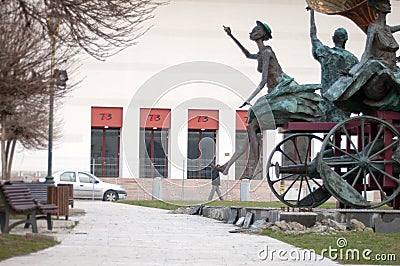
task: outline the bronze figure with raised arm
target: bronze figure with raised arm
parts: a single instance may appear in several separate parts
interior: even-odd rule
[[[320,84],[308,84],[300,85],[292,78],[284,73],[271,46],[263,44],[272,38],[272,31],[268,25],[256,20],[256,25],[249,34],[250,40],[254,41],[258,48],[258,54],[252,54],[234,37],[230,28],[224,26],[224,29],[228,36],[236,43],[247,58],[257,60],[257,69],[261,74],[261,81],[249,96],[239,108],[250,105],[253,100],[265,86],[268,88],[268,94],[260,97],[249,110],[249,117],[247,129],[248,139],[238,147],[230,160],[223,165],[216,165],[213,167],[226,175],[232,165],[248,148],[250,142],[250,149],[254,159],[254,163],[249,178],[251,178],[263,169],[259,161],[260,156],[258,134],[267,129],[274,129],[289,121],[318,121],[323,114],[318,104],[323,100],[314,90],[320,89]]]
[[[320,121],[335,122],[339,122],[350,117],[351,112],[345,112],[339,108],[335,107],[333,103],[324,97],[325,93],[335,81],[339,79],[341,75],[347,75],[352,67],[359,62],[359,61],[355,55],[345,49],[345,46],[348,39],[348,34],[345,28],[337,28],[334,32],[332,39],[334,46],[333,48],[323,44],[317,36],[317,28],[315,22],[314,10],[310,7],[305,8],[310,11],[310,36],[312,47],[312,51],[313,57],[321,64],[321,94],[323,97],[323,101],[321,106],[325,115]]]

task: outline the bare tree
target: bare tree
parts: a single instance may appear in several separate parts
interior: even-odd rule
[[[26,27],[26,21],[10,12],[7,16],[0,16],[0,123],[2,174],[2,179],[9,179],[12,165],[12,161],[17,141],[25,148],[42,148],[46,147],[47,134],[46,136],[48,116],[47,113],[49,93],[49,89],[53,81],[49,72],[49,65],[51,54],[48,43],[37,28],[33,27]],[[58,64],[63,65],[62,61],[73,55],[70,51],[63,53],[60,49],[60,53],[55,57]],[[55,96],[57,100],[69,90],[57,90]],[[5,4],[0,6],[0,10],[4,13],[10,10],[10,6]]]
[[[153,14],[157,7],[166,3],[165,1],[145,0],[99,0],[95,1],[79,0],[2,0],[5,2],[12,2],[14,9],[11,11],[22,17],[28,27],[39,24],[44,32],[48,31],[49,20],[56,22],[59,26],[56,34],[59,42],[68,47],[79,47],[92,56],[98,59],[102,60],[136,43],[137,38],[143,35],[150,28],[144,26],[144,22],[154,17]]]
[[[99,0],[95,1],[77,0],[1,0],[0,9],[0,110],[2,174],[3,179],[9,179],[12,165],[12,160],[17,142],[27,149],[37,149],[46,147],[49,96],[58,102],[68,90],[54,90],[55,82],[55,66],[61,67],[73,59],[77,51],[82,50],[97,59],[102,60],[136,43],[137,38],[143,35],[150,28],[143,26],[144,22],[152,18],[154,10],[166,2],[151,0]]]

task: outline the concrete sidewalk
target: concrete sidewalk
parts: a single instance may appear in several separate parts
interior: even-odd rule
[[[298,251],[295,247],[265,236],[237,233],[228,233],[236,227],[214,220],[203,217],[177,214],[170,214],[164,210],[97,201],[76,201],[76,208],[80,208],[86,211],[85,215],[78,217],[79,223],[74,229],[65,235],[60,235],[61,244],[29,255],[16,257],[0,262],[0,265],[66,265],[70,266],[75,265],[294,265],[338,265],[334,262],[326,259],[319,259],[311,261],[295,261],[291,259]],[[278,252],[287,251],[286,255],[278,255]],[[265,258],[268,253],[266,260],[261,260],[260,256]]]

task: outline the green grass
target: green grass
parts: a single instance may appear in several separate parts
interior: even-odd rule
[[[169,201],[171,202],[156,200],[123,200],[117,202],[127,204],[148,207],[157,208],[169,210],[174,210],[180,207],[187,207],[194,206],[200,204],[210,206],[229,206],[252,207],[276,207],[278,208],[284,205],[279,202],[267,202],[269,203],[261,202],[253,202],[231,201],[215,201],[211,202],[197,201]]]
[[[275,233],[267,229],[263,234],[304,249],[313,250],[319,255],[323,249],[326,249],[324,256],[344,264],[365,264],[388,265],[400,265],[400,234],[382,234],[367,232],[337,232],[329,234],[305,233],[307,234],[292,235],[281,233],[282,232]],[[347,240],[347,245],[343,247],[337,245],[338,238],[343,238]],[[387,260],[377,260],[385,257],[386,256]],[[359,252],[359,260],[357,257],[357,252]],[[331,255],[329,255],[329,248],[331,251]],[[364,257],[363,254],[364,250],[366,252]],[[371,249],[371,253],[367,252]],[[381,257],[375,257],[376,255]],[[348,254],[346,258],[346,253]],[[335,260],[335,255],[337,256]]]
[[[22,255],[38,251],[58,244],[58,242],[49,240],[34,239],[28,238],[24,236],[14,235],[5,235],[1,234],[0,237],[0,260],[4,260],[18,255]]]
[[[250,202],[242,201],[214,201],[210,202],[198,201],[171,201],[149,200],[122,200],[117,202],[127,204],[148,207],[157,208],[169,210],[174,210],[180,207],[194,206],[200,204],[208,206],[227,206],[250,207],[261,207],[278,208],[285,207],[287,206],[280,202],[258,202],[248,201]],[[325,203],[318,207],[321,208],[334,208],[336,207],[335,203]]]
[[[207,201],[171,201],[149,200],[121,200],[117,202],[127,204],[148,207],[157,208],[169,210],[174,210],[180,207],[187,207],[194,206],[200,204],[208,206],[226,206],[249,207],[258,207],[275,208],[288,207],[279,201],[271,202],[237,201],[220,201],[218,200],[209,202]],[[336,202],[327,202],[317,207],[318,208],[332,209],[336,208]],[[391,208],[388,206],[382,206],[376,209],[390,210]]]
[[[117,203],[121,203],[126,204],[140,206],[155,208],[163,209],[168,210],[173,210],[177,209],[183,205],[179,205],[166,202],[157,200],[147,200],[149,201],[143,200],[119,200],[121,201],[117,201]]]

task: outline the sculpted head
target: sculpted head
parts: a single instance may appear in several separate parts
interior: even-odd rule
[[[261,39],[266,41],[272,38],[272,32],[269,26],[265,23],[259,22],[261,21],[256,21],[256,25],[250,33],[249,33],[251,41],[252,40],[256,40]]]

